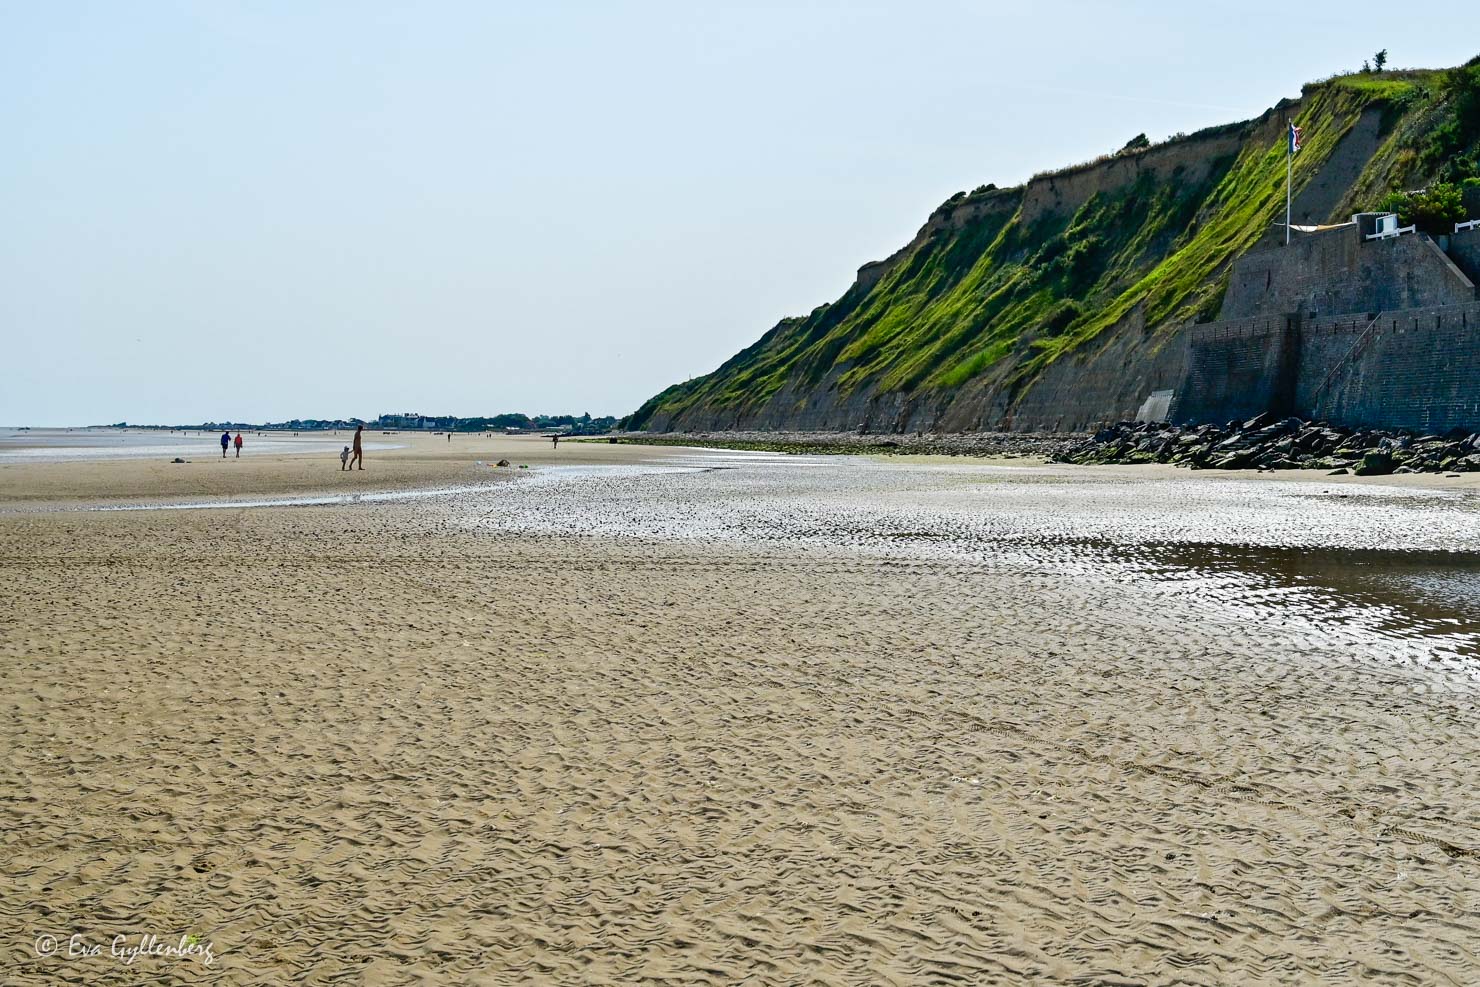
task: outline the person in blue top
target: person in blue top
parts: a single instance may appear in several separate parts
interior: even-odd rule
[[[231,441],[230,433],[228,431],[223,433],[220,439],[220,443],[222,450],[222,454],[223,458],[227,458],[227,451]]]

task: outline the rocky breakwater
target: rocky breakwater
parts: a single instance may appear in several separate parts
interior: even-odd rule
[[[1445,473],[1480,472],[1480,435],[1455,431],[1442,434],[1416,434],[1398,430],[1352,429],[1299,419],[1262,416],[1247,421],[1216,425],[1176,426],[1163,423],[1123,422],[1101,429],[1089,438],[1054,455],[1054,462],[1085,464],[1167,463],[1198,469],[1323,469],[1332,474],[1381,475],[1396,473]]]

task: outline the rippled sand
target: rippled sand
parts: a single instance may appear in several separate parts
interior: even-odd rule
[[[1255,482],[1071,469],[986,469],[675,453],[660,462],[530,471],[480,491],[368,503],[191,511],[20,513],[0,517],[0,903],[13,983],[877,983],[1480,983],[1480,723],[1474,574],[1480,517],[1470,493]],[[35,957],[37,935],[200,934],[215,946],[213,971],[187,960]]]

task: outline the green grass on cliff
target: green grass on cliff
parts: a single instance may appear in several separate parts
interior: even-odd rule
[[[1039,353],[1024,365],[1022,376],[1028,376],[1065,353],[1073,351],[1121,321],[1135,308],[1142,305],[1146,324],[1156,326],[1213,314],[1209,303],[1222,296],[1223,278],[1232,260],[1252,246],[1283,214],[1287,158],[1283,137],[1273,146],[1250,142],[1201,207],[1207,218],[1185,233],[1166,256],[1130,288],[1059,337],[1034,342]],[[1303,130],[1303,149],[1293,160],[1294,182],[1298,189],[1323,165],[1371,99],[1360,90],[1326,86],[1315,93],[1294,120]]]
[[[1019,393],[1049,366],[1130,322],[1159,330],[1216,315],[1232,260],[1255,244],[1283,216],[1285,188],[1284,120],[1276,115],[1216,132],[1245,134],[1238,153],[1166,174],[1148,168],[1120,186],[1102,188],[1069,211],[1023,213],[1025,189],[985,189],[947,202],[888,273],[867,288],[856,285],[835,303],[781,323],[713,373],[667,389],[628,419],[634,429],[701,409],[710,420],[740,419],[786,392],[801,397],[827,387],[845,395],[861,390],[919,396],[948,392],[978,381]],[[1414,169],[1425,136],[1445,123],[1445,99],[1431,72],[1340,77],[1308,88],[1295,120],[1304,128],[1305,146],[1293,164],[1297,191],[1317,173],[1368,106],[1385,106],[1386,143],[1357,184],[1375,189]],[[1093,163],[1070,170],[1077,176],[1101,166]],[[1468,141],[1463,120],[1453,126]],[[1463,106],[1464,93],[1448,102]]]

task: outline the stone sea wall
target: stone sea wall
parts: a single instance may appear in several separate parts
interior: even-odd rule
[[[1474,282],[1480,283],[1480,230],[1473,229],[1449,236],[1447,253],[1459,269]]]
[[[1442,431],[1454,428],[1480,428],[1480,303],[1464,304],[1384,313],[1366,327],[1334,320],[1330,328],[1319,322],[1301,334],[1311,341],[1301,347],[1303,353],[1319,354],[1301,374],[1297,394],[1304,388],[1307,404],[1297,411],[1309,417],[1355,427],[1393,427],[1424,431]],[[1344,345],[1347,352],[1333,360],[1330,355]]]
[[[1355,313],[1373,313],[1472,301],[1475,297],[1473,285],[1430,237],[1412,234],[1380,242],[1365,242],[1347,225],[1315,234],[1298,234],[1290,245],[1250,252],[1235,264],[1220,315],[1221,320],[1237,320],[1268,313],[1291,313],[1319,317]],[[1471,234],[1461,234],[1453,240],[1458,242]]]
[[[1204,422],[1249,418],[1288,403],[1291,380],[1297,371],[1299,334],[1298,320],[1285,316],[1259,316],[1193,328],[1189,346],[1191,355],[1184,378],[1178,383],[1170,414],[1175,422]]]
[[[1466,232],[1448,238],[1449,254],[1427,235],[1408,235],[1385,241],[1365,241],[1356,228],[1348,226],[1298,238],[1290,245],[1250,253],[1236,262],[1219,322],[1191,327],[1187,345],[1187,372],[1171,405],[1170,419],[1180,423],[1220,423],[1265,413],[1302,416],[1352,427],[1395,427],[1421,431],[1480,427],[1480,301],[1464,267],[1480,242],[1480,234]]]
[[[1294,317],[1263,317],[1196,327],[1190,342],[1189,369],[1171,409],[1171,420],[1179,423],[1224,422],[1265,413],[1298,416],[1353,427],[1388,427],[1427,431],[1480,427],[1480,301],[1463,304],[1427,307],[1380,314],[1374,318],[1350,315],[1307,321]]]

